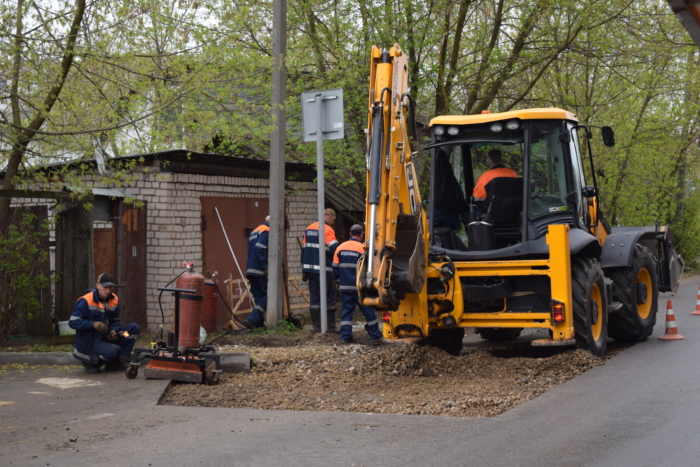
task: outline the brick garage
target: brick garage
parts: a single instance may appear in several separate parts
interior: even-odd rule
[[[234,279],[240,278],[213,208],[217,207],[243,273],[247,256],[247,237],[250,230],[260,224],[268,213],[269,199],[269,161],[175,150],[164,152],[108,159],[105,166],[94,168],[94,174],[81,177],[94,194],[92,229],[94,260],[84,269],[89,270],[68,295],[74,295],[57,315],[59,320],[65,319],[73,300],[82,294],[78,290],[95,283],[93,275],[110,270],[124,288],[117,291],[124,306],[123,321],[136,322],[154,333],[161,321],[158,287],[163,287],[183,270],[183,260],[196,262],[196,272],[218,271],[218,284],[225,297],[226,291],[223,282],[231,274]],[[301,275],[299,242],[303,235],[305,227],[317,219],[316,166],[297,163],[286,163],[286,245],[288,275],[293,277]],[[350,224],[362,221],[364,195],[337,190],[328,194],[326,206],[335,208],[339,215],[334,227],[341,242],[346,239]],[[101,175],[121,164],[126,165],[124,186],[105,185],[100,182]],[[161,296],[166,325],[170,325],[174,299],[169,293]],[[293,286],[288,286],[293,308],[303,312],[305,302]],[[219,327],[228,320],[228,313],[221,300],[217,314]],[[45,201],[24,199],[20,204],[49,204]],[[132,199],[144,204],[139,209],[131,203]],[[298,283],[305,292],[306,284]]]

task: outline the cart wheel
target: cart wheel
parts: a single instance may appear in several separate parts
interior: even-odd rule
[[[136,366],[130,366],[130,367],[126,369],[126,377],[129,379],[134,379],[137,377],[138,371],[138,367]]]
[[[218,385],[219,381],[219,374],[218,372],[216,373],[212,373],[206,377],[206,384],[209,385]]]

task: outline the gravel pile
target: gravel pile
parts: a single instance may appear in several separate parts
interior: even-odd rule
[[[411,344],[387,344],[380,346],[334,344],[329,341],[309,341],[289,347],[266,347],[244,346],[254,362],[252,372],[245,374],[223,373],[219,386],[174,384],[161,403],[168,405],[292,410],[338,411],[455,416],[496,416],[559,385],[606,361],[587,352],[570,348],[543,348],[515,342],[500,344],[487,343],[467,344],[461,355],[456,357],[434,347]],[[607,358],[623,349],[613,347]]]

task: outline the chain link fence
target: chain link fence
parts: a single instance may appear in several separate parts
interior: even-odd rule
[[[59,334],[59,322],[68,321],[76,300],[94,285],[93,215],[89,205],[62,201],[50,198],[13,198],[9,221],[3,226],[0,241],[0,339],[16,339],[54,336]]]

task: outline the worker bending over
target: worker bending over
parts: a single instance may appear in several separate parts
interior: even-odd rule
[[[96,373],[100,371],[100,366],[105,365],[105,371],[115,371],[127,369],[130,360],[131,352],[140,331],[138,324],[129,324],[122,326],[120,322],[120,310],[118,297],[114,292],[115,285],[113,277],[107,273],[103,273],[98,277],[95,288],[77,300],[68,325],[76,331],[76,339],[73,355],[80,360],[87,373]]]
[[[337,218],[334,209],[327,208],[325,212],[324,242],[326,258],[319,262],[319,223],[315,222],[307,227],[303,240],[302,249],[302,273],[308,278],[310,298],[310,312],[313,323],[313,332],[321,332],[320,297],[320,273],[322,269],[326,276],[327,319],[329,331],[336,332],[336,303],[335,290],[332,269],[332,259],[338,244],[334,230],[331,226]]]
[[[378,322],[374,310],[360,303],[356,285],[356,278],[357,264],[364,251],[362,240],[364,229],[360,224],[354,224],[350,230],[351,238],[339,246],[335,251],[333,266],[334,276],[338,280],[342,299],[342,311],[340,327],[341,340],[345,343],[353,341],[352,319],[357,305],[367,321],[365,328],[369,334],[371,343],[378,344],[382,342],[382,336],[378,328]]]
[[[255,305],[251,313],[243,323],[247,328],[252,329],[264,327],[264,315],[267,305],[268,267],[269,217],[267,216],[264,223],[259,226],[253,231],[249,237],[249,241],[246,276],[249,282]]]

